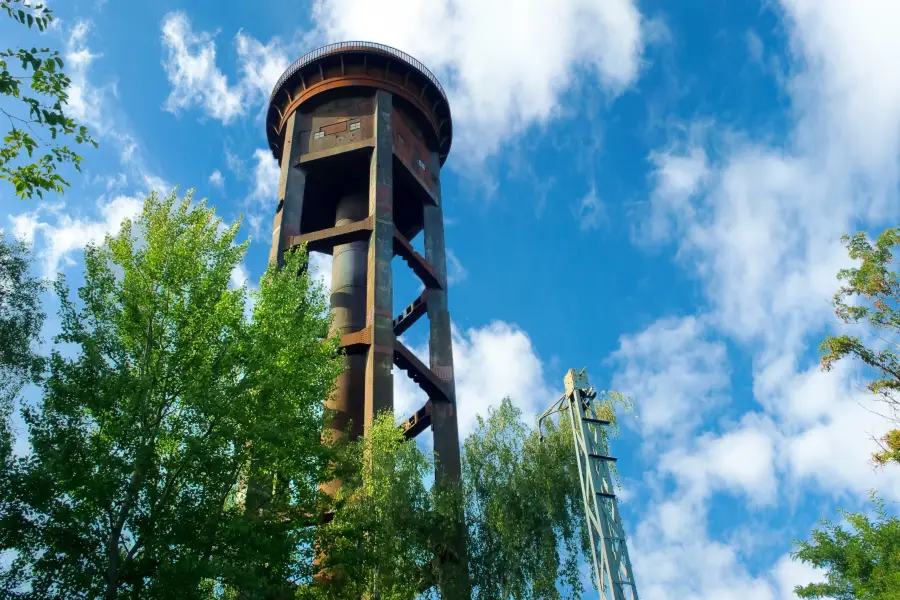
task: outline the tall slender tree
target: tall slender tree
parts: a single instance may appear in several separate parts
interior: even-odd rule
[[[340,368],[336,341],[328,339],[324,294],[305,271],[303,251],[289,257],[285,268],[263,276],[249,322],[246,317],[247,288],[229,289],[229,278],[244,256],[245,246],[233,243],[239,226],[225,227],[203,203],[193,204],[190,193],[179,202],[174,193],[163,200],[151,193],[135,222],[125,221],[119,234],[85,251],[85,282],[74,301],[62,279],[57,283],[62,331],[56,341],[74,350],[66,355],[54,351],[42,400],[24,413],[33,452],[16,463],[12,475],[19,511],[12,547],[17,556],[2,578],[4,592],[11,597],[198,598],[240,593],[249,598],[285,592],[287,583],[310,576],[312,519],[320,508],[319,483],[327,480],[331,452],[321,441],[323,402]],[[247,481],[266,481],[265,504],[248,511],[244,502]]]

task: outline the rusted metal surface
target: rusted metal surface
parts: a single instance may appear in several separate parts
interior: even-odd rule
[[[393,329],[393,281],[391,263],[393,256],[393,158],[391,124],[391,116],[393,109],[393,99],[390,93],[379,89],[375,96],[375,144],[370,163],[368,201],[368,214],[375,218],[367,258],[367,282],[365,295],[368,311],[372,316],[372,351],[368,353],[364,414],[365,424],[368,428],[380,412],[393,409],[392,353],[382,351],[393,349],[395,337]]]
[[[427,312],[427,300],[428,290],[426,289],[399,315],[393,320],[393,326],[395,335],[400,336],[407,330],[422,316]]]
[[[453,377],[452,331],[448,303],[446,256],[440,182],[435,185],[437,204],[423,206],[425,257],[435,276],[444,285],[430,290],[427,309],[430,327],[429,346],[429,364],[447,377],[440,380],[448,401],[434,404],[432,411],[432,428],[436,458],[435,471],[435,485],[439,488],[451,488],[461,485],[461,465],[455,383]],[[465,520],[460,508],[459,518],[455,524],[455,531],[449,535],[449,555],[437,555],[436,560],[446,568],[446,582],[441,584],[441,596],[447,598],[471,598],[471,589],[467,571],[468,561]],[[436,152],[431,152],[428,164],[436,166],[440,163]]]
[[[401,257],[428,288],[433,288],[442,289],[443,285],[426,259],[421,256],[412,246],[408,240],[395,228],[393,231],[393,253]]]
[[[346,41],[327,45],[316,49],[302,56],[289,66],[276,83],[270,96],[270,101],[275,98],[279,91],[285,88],[285,84],[304,67],[324,57],[329,55],[360,51],[367,53],[378,53],[403,62],[426,76],[430,83],[437,87],[445,101],[447,96],[437,78],[419,61],[406,53],[387,45],[363,41]]]
[[[428,192],[429,196],[433,196],[435,187],[439,181],[439,166],[429,165],[430,154],[422,131],[410,118],[398,109],[394,114],[393,120],[394,140],[394,152],[411,173]]]
[[[431,411],[432,405],[430,399],[425,405],[414,413],[400,424],[400,427],[407,439],[413,439],[426,430],[431,426]]]
[[[461,471],[444,242],[439,172],[450,148],[452,129],[449,104],[439,82],[420,63],[399,51],[381,45],[352,42],[326,47],[301,58],[281,77],[271,97],[266,129],[270,146],[282,167],[271,257],[280,261],[284,251],[304,243],[310,251],[333,252],[331,306],[333,315],[332,333],[340,337],[345,369],[336,383],[335,394],[325,402],[335,413],[327,428],[336,436],[363,436],[380,410],[393,408],[393,368],[404,371],[428,394],[428,402],[400,425],[409,439],[431,428],[436,452],[435,484],[440,487],[459,484]],[[469,598],[464,519],[459,514],[459,531],[442,541],[434,559],[445,567],[440,580],[442,598]],[[399,255],[425,284],[425,291],[394,319],[392,258]],[[426,314],[430,324],[428,365],[396,339]],[[424,231],[424,257],[414,250],[409,240]],[[338,480],[323,487],[325,492],[333,495],[341,484]]]
[[[367,279],[367,265],[368,241],[363,239],[335,245],[333,251],[331,301],[332,324],[331,332],[341,335],[352,334],[366,328],[366,314],[365,291]],[[334,418],[329,425],[335,438],[345,435],[355,438],[364,432],[364,411],[358,400],[365,390],[366,358],[365,353],[346,353],[343,358],[344,370],[339,376],[334,391],[325,405],[334,411]],[[366,195],[361,192],[344,196],[337,201],[335,230],[353,226],[365,219],[367,212]],[[327,490],[333,493],[339,486],[339,482],[333,482]]]
[[[340,341],[340,347],[348,354],[352,354],[364,352],[372,345],[372,334],[370,326],[363,329],[342,335]]]
[[[371,149],[374,145],[374,139],[370,138],[357,141],[354,141],[335,146],[329,149],[306,153],[301,155],[297,160],[297,165],[305,165],[314,161],[332,158],[338,155]]]
[[[358,221],[350,221],[338,226],[327,229],[290,237],[290,247],[296,247],[307,243],[307,251],[331,253],[335,246],[358,241],[368,241],[374,226],[374,218],[370,216]]]
[[[294,142],[299,130],[299,124],[293,116],[288,121],[289,132],[286,138],[284,149],[288,159],[281,165],[278,190],[278,202],[275,216],[273,221],[272,242],[269,260],[270,264],[283,264],[284,253],[291,245],[290,241],[293,236],[300,233],[300,228],[305,188],[305,173],[301,168],[292,167],[294,157],[298,157],[300,149]]]
[[[410,103],[427,125],[441,158],[441,164],[445,160],[452,142],[452,120],[446,95],[435,76],[417,60],[394,48],[367,42],[346,42],[317,49],[298,59],[282,76],[276,84],[271,95],[266,129],[270,147],[277,158],[281,159],[284,128],[287,119],[298,107],[319,95],[341,89],[365,88],[386,90]]]

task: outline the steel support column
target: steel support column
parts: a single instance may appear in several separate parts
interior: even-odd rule
[[[394,221],[393,216],[393,143],[391,125],[393,107],[391,93],[379,89],[375,94],[374,132],[375,144],[371,158],[369,185],[369,214],[375,216],[368,252],[366,302],[368,323],[372,329],[372,342],[367,355],[364,419],[366,433],[376,415],[385,410],[393,410],[393,381],[392,377],[394,346],[393,315],[393,289],[392,270]]]
[[[429,348],[430,369],[442,381],[446,400],[434,399],[431,404],[431,417],[435,455],[435,486],[447,489],[461,485],[461,464],[453,360],[451,322],[448,307],[446,255],[443,217],[439,182],[432,191],[436,200],[435,204],[426,203],[423,209],[425,257],[440,285],[428,291],[427,313],[430,325]],[[441,582],[441,593],[444,598],[471,598],[471,593],[467,570],[468,561],[465,522],[462,505],[455,508],[460,512],[456,521],[458,527],[449,545],[454,556],[445,567],[448,576]]]
[[[284,252],[291,246],[293,236],[300,234],[305,185],[305,171],[300,167],[294,166],[301,153],[301,148],[299,144],[294,143],[298,135],[299,124],[296,113],[292,113],[289,118],[285,127],[284,153],[281,161],[278,191],[278,203],[274,219],[269,263],[283,264]]]

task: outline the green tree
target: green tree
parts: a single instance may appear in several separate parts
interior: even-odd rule
[[[828,371],[840,360],[849,356],[861,361],[875,373],[866,388],[887,406],[888,413],[884,416],[900,424],[900,356],[897,351],[900,346],[900,279],[893,253],[900,240],[900,227],[884,230],[873,244],[864,232],[842,238],[848,249],[850,258],[860,261],[860,266],[841,270],[837,277],[844,283],[834,297],[835,312],[842,321],[849,324],[868,323],[873,335],[880,343],[869,346],[857,335],[828,335],[822,343],[822,367]],[[894,428],[880,440],[881,450],[872,456],[876,464],[884,465],[890,462],[900,462],[900,428]]]
[[[119,234],[85,251],[85,282],[73,301],[62,278],[57,284],[62,332],[55,341],[69,348],[71,357],[54,350],[41,402],[24,413],[33,452],[17,460],[11,474],[18,512],[3,522],[17,557],[1,579],[8,597],[148,598],[257,597],[284,592],[286,583],[310,577],[312,563],[312,519],[321,504],[319,483],[329,480],[330,449],[321,443],[323,404],[340,369],[336,339],[328,339],[324,295],[303,270],[304,252],[291,254],[284,269],[269,272],[261,279],[250,321],[245,315],[247,288],[229,289],[229,277],[244,255],[246,245],[234,245],[238,224],[226,228],[202,202],[193,206],[190,193],[179,202],[174,193],[163,200],[151,193],[135,222],[125,221]],[[245,497],[249,486],[257,502]]]
[[[330,584],[305,590],[309,597],[326,599],[377,598],[381,600],[413,600],[430,583],[435,581],[432,562],[437,535],[434,491],[426,488],[425,481],[433,472],[433,457],[420,451],[414,442],[406,440],[390,412],[384,412],[375,419],[368,434],[343,449],[340,462],[343,471],[342,486],[334,499],[334,518],[319,531],[319,547],[324,558],[320,564],[320,576]]]
[[[8,426],[14,402],[24,384],[38,382],[42,369],[42,362],[31,347],[37,342],[44,316],[41,310],[39,296],[43,288],[42,283],[30,275],[30,255],[27,247],[21,242],[8,243],[4,237],[0,236],[0,548],[7,547],[11,542],[9,535],[14,529],[1,524],[16,513],[16,504],[12,500],[14,482],[12,476],[14,459],[13,452],[14,435]]]
[[[67,115],[64,109],[69,97],[70,79],[63,71],[64,64],[59,52],[48,48],[0,48],[0,98],[9,99],[10,110],[0,108],[11,128],[4,137],[0,152],[0,178],[9,182],[19,197],[28,198],[36,194],[41,198],[44,191],[62,192],[69,184],[58,171],[60,167],[69,164],[79,171],[82,157],[61,140],[72,138],[76,143],[97,146],[86,128]],[[51,10],[41,4],[33,4],[24,0],[0,0],[0,10],[17,23],[44,31],[53,18]]]
[[[851,527],[849,531],[840,526],[825,522],[822,528],[813,531],[810,541],[799,543],[792,557],[827,571],[826,582],[795,587],[795,592],[801,598],[832,598],[836,600],[900,600],[900,519],[888,515],[883,501],[872,497],[875,510],[875,521],[861,514],[840,511]]]
[[[846,324],[868,324],[873,342],[870,347],[857,335],[828,335],[821,345],[823,370],[830,370],[840,360],[850,356],[861,361],[872,375],[866,388],[888,407],[887,419],[898,422],[898,392],[900,388],[900,361],[896,352],[900,322],[900,286],[893,251],[900,241],[900,228],[886,229],[873,243],[864,232],[842,237],[851,258],[860,262],[858,266],[840,271],[837,278],[843,282],[833,301],[836,314]],[[796,542],[792,558],[826,570],[826,582],[797,586],[795,590],[800,598],[822,598],[876,600],[900,600],[900,520],[888,515],[884,502],[877,499],[873,491],[874,521],[863,514],[839,511],[850,525],[850,530],[828,522],[813,531],[809,541]],[[891,462],[900,462],[900,429],[894,429],[880,439],[881,450],[873,454],[874,463],[883,466]]]
[[[418,597],[433,597],[444,573],[433,557],[441,551],[441,542],[454,531],[451,521],[460,501],[465,511],[469,558],[468,567],[474,598],[481,600],[517,600],[562,598],[564,589],[570,598],[582,598],[581,567],[590,559],[582,499],[569,422],[547,423],[543,435],[524,424],[521,413],[507,397],[479,423],[463,444],[463,484],[460,494],[426,486],[434,457],[424,454],[395,427],[390,414],[377,419],[369,437],[349,447],[344,463],[354,475],[346,478],[336,501],[333,521],[324,528],[325,570],[335,574],[332,586],[309,590],[310,598],[379,598],[383,600],[411,600]],[[610,393],[600,399],[600,417],[614,422],[613,403],[624,399],[618,394]]]

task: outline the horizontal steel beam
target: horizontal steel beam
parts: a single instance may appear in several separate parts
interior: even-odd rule
[[[339,145],[329,149],[316,152],[311,152],[301,155],[296,161],[295,166],[306,165],[311,162],[331,158],[343,154],[354,152],[365,149],[373,149],[375,141],[373,137],[366,139]]]
[[[365,219],[343,225],[290,237],[290,247],[298,247],[305,242],[308,251],[331,252],[335,246],[352,242],[365,240],[369,238],[374,227],[374,217],[370,216]]]
[[[362,352],[368,349],[372,342],[372,331],[370,326],[363,329],[342,335],[340,341],[340,347],[344,349],[347,354]]]

